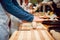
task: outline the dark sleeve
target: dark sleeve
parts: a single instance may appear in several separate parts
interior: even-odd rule
[[[13,4],[20,9],[22,9],[22,11],[26,11],[21,7],[20,7],[17,1],[18,0],[12,0]]]
[[[21,7],[19,8],[12,3],[12,1],[8,0],[2,0],[2,2],[1,3],[4,9],[11,14],[22,20],[26,20],[30,22],[32,21],[34,17],[32,16],[34,15],[30,14],[22,9]]]
[[[18,0],[12,0],[13,4],[18,7],[20,7],[17,1]]]

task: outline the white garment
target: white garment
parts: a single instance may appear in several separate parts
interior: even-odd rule
[[[6,28],[8,28],[9,19],[7,15],[6,14],[6,13],[0,3],[0,25],[4,25],[8,27]]]
[[[12,33],[17,30],[20,24],[21,22],[22,24],[22,20],[19,19],[12,15],[10,15],[11,21],[11,33]]]
[[[46,3],[50,1],[51,0],[43,0],[42,4],[43,3]]]
[[[51,1],[49,0],[42,0],[46,2]]]
[[[60,2],[60,0],[52,0],[56,3]]]
[[[22,23],[22,20],[19,19],[12,15],[10,15],[11,20],[14,24],[18,24],[14,26],[16,26],[19,24],[17,23]]]
[[[3,10],[1,3],[0,5],[0,40],[8,40],[9,38],[9,29],[8,24],[9,20],[8,17],[5,12],[4,9]]]
[[[20,6],[21,6],[20,1],[21,0],[17,0],[17,1],[19,5]]]

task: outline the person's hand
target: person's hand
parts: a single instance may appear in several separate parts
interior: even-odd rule
[[[50,5],[54,2],[51,1],[46,3],[48,4],[49,5]]]
[[[43,19],[39,17],[35,16],[34,17],[33,21],[38,21],[36,22],[40,21],[38,22],[47,21],[47,19]]]
[[[54,11],[54,8],[52,8],[52,11]]]

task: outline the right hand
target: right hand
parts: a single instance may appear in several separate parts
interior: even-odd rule
[[[36,16],[35,15],[33,21],[38,21],[36,22],[40,21],[38,22],[46,21],[49,19],[43,19]]]

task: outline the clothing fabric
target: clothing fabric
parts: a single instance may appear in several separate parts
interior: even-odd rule
[[[21,22],[22,24],[22,20],[20,20],[14,16],[12,15],[10,15],[11,21],[11,29],[10,33],[12,34],[14,31],[18,30],[18,29],[20,25]]]
[[[34,19],[33,15],[27,12],[23,9],[21,9],[23,8],[19,6],[16,0],[2,0],[1,3],[4,9],[11,14],[18,18],[22,20],[26,20],[30,22],[33,21],[33,17]]]
[[[57,16],[60,16],[60,8],[57,7],[57,2],[55,3],[55,1],[53,0],[53,3],[52,5],[54,9],[54,11]],[[59,1],[57,0],[57,1]]]
[[[32,21],[34,17],[32,17],[34,16],[30,14],[21,8],[18,4],[16,0],[0,0],[0,40],[9,40],[9,35],[8,22],[8,17],[5,12],[6,11],[18,18],[22,20],[26,20],[30,22]],[[5,10],[5,11],[4,12],[4,10]]]
[[[4,9],[3,10],[1,3],[0,5],[0,40],[8,40],[9,38],[9,33],[8,22],[9,22],[8,17],[5,12]]]

